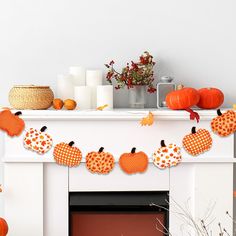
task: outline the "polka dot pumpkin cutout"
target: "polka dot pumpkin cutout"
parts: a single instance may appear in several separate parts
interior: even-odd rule
[[[57,164],[62,165],[68,166],[69,167],[73,167],[78,166],[81,162],[82,158],[82,154],[79,148],[73,146],[74,144],[74,142],[72,140],[69,144],[62,142],[56,145],[54,149],[53,155],[55,160]]]
[[[23,114],[19,111],[14,114],[9,110],[2,110],[4,111],[0,112],[0,129],[6,132],[9,136],[13,137],[14,136],[19,136],[22,132],[24,130],[25,126],[24,120],[18,116]]]
[[[167,147],[163,139],[161,142],[161,147],[156,150],[153,155],[153,161],[154,165],[161,169],[163,169],[178,165],[181,162],[182,158],[181,152],[181,148],[179,147],[175,144],[169,144]]]
[[[47,128],[48,127],[44,126],[38,131],[37,129],[31,128],[26,133],[23,143],[25,148],[29,150],[33,151],[39,154],[43,154],[47,152],[51,149],[53,141],[52,142],[52,138],[49,134],[45,133],[45,131]]]
[[[113,170],[115,164],[115,160],[112,154],[103,151],[104,149],[105,148],[101,147],[98,152],[93,151],[93,152],[88,153],[86,157],[86,166],[89,171],[93,173],[102,174],[107,174]]]
[[[212,131],[222,137],[225,137],[236,132],[236,112],[232,110],[228,110],[228,111],[222,114],[219,108],[217,111],[218,116],[212,119],[211,124]]]
[[[190,154],[194,156],[198,155],[207,151],[211,148],[212,144],[212,138],[208,130],[204,129],[199,129],[197,132],[195,127],[192,128],[192,133],[187,135],[183,138],[183,146],[186,151]]]
[[[134,146],[131,151],[130,153],[125,153],[120,156],[119,163],[120,166],[123,171],[128,174],[142,173],[146,171],[148,166],[148,157],[144,152],[140,151],[141,152],[136,152],[136,148]]]

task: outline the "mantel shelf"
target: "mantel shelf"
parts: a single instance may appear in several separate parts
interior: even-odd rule
[[[138,110],[124,109],[116,109],[108,111],[84,110],[76,110],[72,111],[60,110],[23,110],[22,113],[23,113],[22,118],[26,120],[138,120],[147,115],[150,110],[153,113],[156,120],[189,120],[189,113],[185,111],[181,110],[176,111],[167,109],[142,109]],[[196,109],[200,116],[202,120],[210,120],[216,116],[216,110],[204,110]],[[228,108],[223,108],[222,111],[224,112]]]

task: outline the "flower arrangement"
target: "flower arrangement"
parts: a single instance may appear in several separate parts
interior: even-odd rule
[[[127,63],[126,67],[123,68],[121,72],[117,72],[114,68],[115,61],[114,63],[113,59],[109,64],[105,64],[105,65],[108,69],[108,71],[106,77],[107,81],[111,84],[114,79],[117,83],[116,89],[120,89],[126,87],[129,89],[134,87],[135,86],[145,85],[147,86],[147,90],[149,93],[153,93],[157,90],[155,89],[153,84],[154,78],[154,73],[153,68],[156,63],[153,60],[153,56],[149,54],[150,53],[146,51],[144,54],[139,57],[139,61],[135,62],[131,61],[131,63]]]

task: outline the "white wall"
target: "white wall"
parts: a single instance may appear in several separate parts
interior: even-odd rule
[[[157,69],[157,75],[173,75],[177,81],[189,86],[199,87],[212,86],[219,87],[224,91],[226,96],[225,105],[231,106],[236,100],[235,86],[236,72],[236,35],[235,31],[236,13],[236,0],[148,0],[142,1],[124,0],[14,0],[0,0],[0,7],[0,105],[6,105],[8,91],[13,84],[46,84],[51,85],[55,88],[56,74],[65,73],[70,65],[79,64],[91,68],[104,68],[103,64],[113,58],[120,65],[129,60],[138,57],[141,52],[148,50],[153,54],[158,62]],[[116,93],[116,106],[127,106],[126,94],[120,96]],[[149,97],[149,105],[155,106],[156,95]]]

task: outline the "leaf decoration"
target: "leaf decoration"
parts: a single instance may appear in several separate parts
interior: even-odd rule
[[[150,113],[145,117],[141,119],[140,124],[143,126],[149,126],[153,125],[154,121],[154,116],[152,112],[148,112]]]

